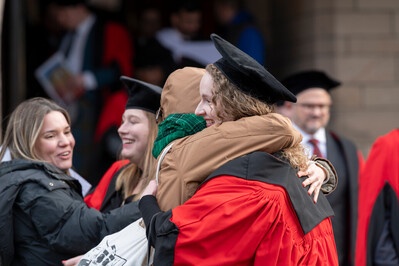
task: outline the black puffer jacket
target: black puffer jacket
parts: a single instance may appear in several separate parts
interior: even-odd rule
[[[105,213],[87,207],[81,196],[79,183],[50,164],[40,163],[24,160],[15,160],[8,162],[0,163],[0,265],[62,265],[61,261],[86,252],[99,243],[104,236],[120,230],[141,216],[136,203],[130,203],[112,211]]]

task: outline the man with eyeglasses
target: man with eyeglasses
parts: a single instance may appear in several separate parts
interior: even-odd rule
[[[332,104],[332,99],[329,91],[338,87],[341,83],[331,78],[322,71],[311,70],[296,73],[283,79],[282,82],[297,98],[297,103],[286,102],[278,104],[277,111],[291,118],[294,125],[302,134],[303,138],[302,142],[309,152],[309,156],[316,156],[326,158],[332,162],[336,169],[338,174],[339,180],[336,190],[327,197],[334,211],[335,215],[332,219],[333,228],[339,257],[339,265],[353,265],[354,253],[356,237],[357,215],[358,179],[359,164],[364,160],[354,143],[330,130],[326,129],[330,119],[330,108]]]

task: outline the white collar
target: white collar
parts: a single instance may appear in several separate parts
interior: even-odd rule
[[[305,132],[295,124],[293,123],[294,128],[298,130],[301,134],[303,138],[302,143],[307,143],[311,138],[317,139],[320,144],[326,144],[326,131],[324,127],[319,129],[317,132],[312,135]]]

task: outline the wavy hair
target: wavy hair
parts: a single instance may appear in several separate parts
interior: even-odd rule
[[[265,115],[273,112],[273,106],[258,100],[255,98],[243,93],[239,88],[228,80],[223,73],[212,64],[211,64],[206,67],[207,72],[211,75],[213,82],[213,93],[212,102],[215,107],[216,115],[221,121],[232,120],[237,120],[244,117],[259,115]]]
[[[230,82],[220,70],[213,64],[207,65],[206,70],[211,76],[213,80],[213,96],[211,100],[217,117],[222,121],[226,121],[237,120],[244,117],[261,115],[265,115],[274,112],[274,106],[261,101],[253,97],[242,92],[237,86]],[[308,159],[304,151],[304,148],[300,142],[292,146],[282,150],[282,154],[283,158],[287,159],[294,168],[303,170],[307,168]]]

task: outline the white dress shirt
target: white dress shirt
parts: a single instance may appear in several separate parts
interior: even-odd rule
[[[71,42],[71,38],[73,38],[70,45],[70,49],[66,58],[65,59],[65,66],[74,74],[81,74],[82,72],[84,56],[85,44],[86,46],[88,36],[97,18],[93,15],[89,15],[76,29],[75,34],[67,36],[64,39],[60,49],[64,52],[68,42]],[[86,71],[83,74],[84,86],[86,90],[94,90],[97,86],[97,82],[93,74],[93,73]]]
[[[318,146],[320,150],[320,151],[324,158],[327,158],[326,136],[325,128],[320,128],[315,134],[311,135],[307,133],[302,130],[296,125],[293,122],[293,126],[303,135],[302,143],[305,148],[307,154],[309,158],[313,155],[313,148],[312,144],[309,143],[309,140],[313,138],[317,140],[318,140]]]

